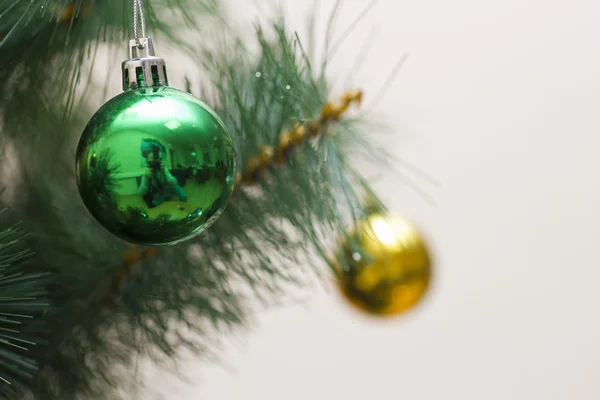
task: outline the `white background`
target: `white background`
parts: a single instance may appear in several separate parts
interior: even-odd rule
[[[430,204],[391,174],[383,175],[378,188],[390,207],[411,219],[430,239],[436,258],[434,286],[424,304],[406,316],[384,322],[355,313],[333,290],[312,294],[306,304],[263,313],[257,326],[247,335],[232,339],[225,360],[227,366],[208,366],[200,362],[187,364],[183,370],[193,383],[187,386],[164,375],[147,385],[163,389],[163,399],[258,400],[413,400],[600,399],[600,273],[598,252],[600,236],[600,139],[600,3],[596,0],[381,0],[346,41],[332,64],[332,75],[353,76],[353,83],[366,91],[367,104],[380,89],[399,57],[407,51],[410,57],[375,110],[395,130],[386,146],[442,183],[438,188],[408,173],[438,204]],[[368,4],[367,0],[346,0],[343,5],[336,30],[337,38]],[[297,17],[308,9],[307,1],[280,1],[293,17],[290,27],[304,29],[304,19]],[[379,32],[360,71],[351,70],[362,44],[375,28]],[[231,0],[249,21],[250,0]],[[321,0],[323,24],[334,0]],[[256,1],[266,9],[275,9],[275,1]]]

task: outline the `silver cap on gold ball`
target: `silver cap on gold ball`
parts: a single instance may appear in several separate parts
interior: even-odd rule
[[[145,38],[134,39],[129,41],[129,59],[122,63],[123,91],[147,87],[155,87],[168,86],[166,67],[165,60],[161,57],[155,57],[153,42],[151,37],[143,37]]]

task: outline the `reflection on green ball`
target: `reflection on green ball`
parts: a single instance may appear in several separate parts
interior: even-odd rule
[[[169,87],[135,89],[124,92],[103,105],[88,123],[79,142],[76,158],[77,182],[84,203],[91,213],[104,227],[117,236],[132,243],[148,245],[165,245],[180,242],[200,233],[211,225],[224,210],[233,192],[236,172],[236,159],[232,141],[219,117],[205,104],[189,94]]]

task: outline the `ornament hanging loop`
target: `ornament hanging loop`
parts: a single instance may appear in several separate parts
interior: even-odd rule
[[[134,39],[129,41],[129,59],[122,63],[123,89],[124,91],[141,88],[156,88],[169,85],[168,84],[165,60],[161,57],[156,57],[152,38],[146,35],[146,29],[143,0],[133,0],[133,21]]]
[[[140,40],[138,25],[138,18],[139,20],[139,25],[141,28],[141,34],[142,38],[146,38],[146,28],[144,12],[144,5],[143,0],[133,0],[133,19],[134,39],[139,48],[143,48],[144,44]]]

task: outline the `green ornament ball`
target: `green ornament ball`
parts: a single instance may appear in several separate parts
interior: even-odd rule
[[[155,246],[173,244],[189,239],[210,227],[226,207],[234,189],[236,174],[236,159],[233,143],[222,121],[208,106],[188,93],[168,87],[130,89],[105,103],[89,121],[79,141],[76,156],[76,169],[79,192],[86,207],[102,226],[120,238],[131,243]]]

